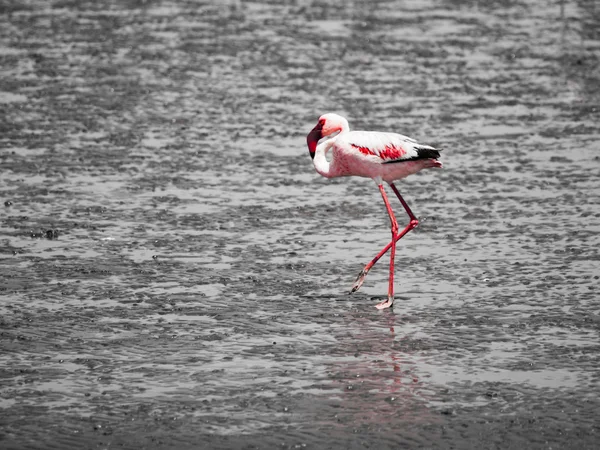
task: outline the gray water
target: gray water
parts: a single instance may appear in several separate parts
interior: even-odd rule
[[[0,267],[0,447],[7,449],[122,448],[336,448],[596,448],[599,433],[600,229],[600,5],[594,1],[302,1],[269,2],[63,1],[4,2],[0,11]],[[390,239],[389,222],[375,184],[365,179],[325,180],[314,172],[304,141],[307,133],[325,111],[346,115],[352,128],[398,132],[443,148],[444,169],[425,171],[398,184],[422,224],[399,242],[395,309],[379,312],[373,306],[387,294],[387,257],[375,265],[358,294],[347,295],[357,273]],[[400,223],[408,221],[395,201]]]

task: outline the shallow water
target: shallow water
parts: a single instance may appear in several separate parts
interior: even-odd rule
[[[0,150],[2,207],[0,261],[0,447],[8,448],[595,448],[598,434],[600,225],[600,8],[595,1],[511,1],[243,2],[64,2],[31,1],[7,4],[0,18]],[[396,309],[380,312],[373,307],[387,292],[387,259],[380,261],[357,294],[346,295],[357,273],[389,239],[389,222],[375,185],[364,179],[324,180],[313,171],[304,140],[319,115],[329,110],[346,115],[354,129],[394,130],[443,148],[444,170],[422,172],[398,184],[422,224],[399,243]]]

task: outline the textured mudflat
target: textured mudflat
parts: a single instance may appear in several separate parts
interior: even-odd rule
[[[0,447],[4,449],[127,448],[596,448],[600,432],[600,300],[600,9],[596,1],[414,1],[163,2],[127,1],[3,2],[0,19]],[[346,295],[358,271],[389,240],[388,219],[374,183],[363,179],[323,180],[313,171],[304,138],[320,114],[331,111],[346,115],[355,129],[394,130],[444,148],[444,170],[423,172],[398,184],[422,224],[399,245],[396,308],[381,312],[373,307],[386,294],[387,258],[379,262],[357,294]]]

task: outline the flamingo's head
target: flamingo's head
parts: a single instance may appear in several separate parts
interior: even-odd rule
[[[316,126],[311,130],[307,136],[307,142],[311,158],[314,158],[316,150],[319,140],[325,137],[333,137],[344,131],[348,131],[349,127],[347,120],[343,117],[333,113],[328,113],[321,116]]]

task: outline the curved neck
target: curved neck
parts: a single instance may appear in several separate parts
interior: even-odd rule
[[[333,145],[336,136],[322,140],[318,145],[317,145],[313,162],[315,168],[318,173],[326,178],[330,178],[334,177],[339,176],[338,170],[336,168],[335,159],[334,155],[331,162],[328,161],[326,156],[329,151]]]

